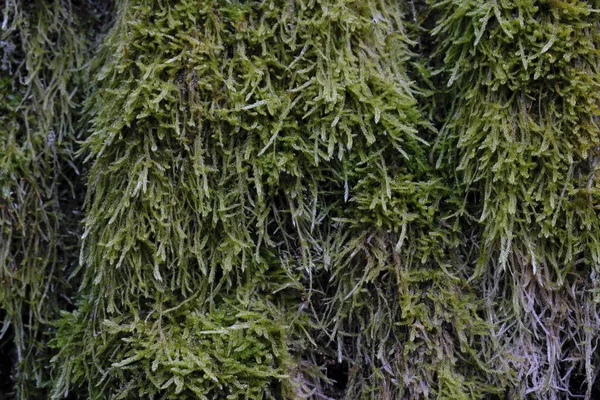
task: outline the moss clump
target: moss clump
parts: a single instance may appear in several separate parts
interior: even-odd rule
[[[121,3],[118,20],[103,44],[96,94],[90,99],[93,129],[84,147],[93,163],[89,176],[88,204],[82,253],[83,284],[79,310],[64,317],[56,344],[61,349],[56,361],[62,372],[54,392],[55,398],[85,384],[90,398],[107,398],[129,393],[133,396],[178,397],[193,393],[210,397],[217,389],[231,398],[296,397],[310,381],[310,368],[301,367],[308,317],[297,312],[303,295],[307,302],[311,294],[308,276],[324,268],[320,249],[323,233],[338,216],[328,211],[347,202],[370,206],[356,199],[362,185],[373,185],[362,178],[372,160],[376,176],[390,180],[388,190],[403,191],[401,181],[421,172],[424,150],[417,128],[422,122],[400,63],[406,58],[398,14],[391,6],[373,2],[203,2],[181,1],[173,4],[138,2]],[[203,335],[190,331],[189,339],[179,339],[171,326],[161,328],[159,321],[175,321],[203,332],[207,323],[219,332],[250,323],[246,316],[260,312],[264,318],[254,322],[258,347],[250,357],[268,361],[269,369],[257,368],[257,376],[238,373],[235,366],[247,363],[245,354],[228,351],[222,339],[196,343]],[[185,370],[193,370],[195,360],[176,352],[180,348],[192,353],[213,347],[220,369],[215,381],[203,373],[186,375],[186,380],[167,363],[149,361],[162,345]],[[403,206],[383,194],[373,224],[387,223],[392,211]],[[277,331],[269,321],[276,321],[283,326]],[[168,318],[160,312],[173,309]]]
[[[4,395],[22,398],[43,398],[49,381],[48,365],[51,354],[47,344],[52,331],[50,324],[61,308],[67,307],[71,293],[66,279],[76,261],[79,212],[82,196],[74,154],[76,138],[81,134],[80,102],[89,89],[86,83],[86,64],[90,46],[88,36],[101,22],[90,23],[100,12],[71,5],[68,1],[6,2],[3,8],[0,75],[0,303],[2,327],[0,337],[7,335],[1,345],[2,363],[11,364],[14,389]]]
[[[438,142],[438,164],[447,170],[456,169],[457,187],[471,201],[464,208],[475,221],[474,234],[478,239],[473,244],[479,256],[476,276],[480,278],[483,295],[487,303],[487,318],[495,324],[497,333],[489,338],[501,356],[488,355],[500,369],[513,371],[515,379],[508,396],[521,398],[534,391],[544,398],[555,398],[568,389],[590,397],[595,374],[593,366],[598,360],[591,346],[598,331],[598,306],[593,294],[596,290],[600,242],[597,177],[599,140],[597,121],[600,77],[598,66],[598,2],[528,1],[481,2],[477,1],[448,1],[435,6],[440,16],[433,33],[437,36],[440,71],[448,86],[449,112]],[[575,387],[574,380],[583,382],[582,387]]]

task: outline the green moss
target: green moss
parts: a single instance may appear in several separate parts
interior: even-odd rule
[[[447,170],[456,168],[457,187],[472,199],[464,208],[478,223],[474,230],[481,239],[475,242],[479,256],[477,275],[481,277],[483,294],[488,302],[488,319],[496,324],[498,332],[491,342],[506,355],[498,360],[499,367],[514,371],[517,379],[510,396],[523,398],[531,389],[549,398],[568,389],[575,369],[585,376],[585,395],[590,396],[593,381],[592,360],[596,358],[589,346],[595,335],[581,333],[581,326],[599,326],[588,318],[598,312],[589,290],[596,290],[599,241],[596,181],[598,148],[598,61],[597,2],[527,1],[490,2],[466,1],[448,1],[435,6],[441,16],[433,32],[438,38],[438,53],[443,79],[447,81],[450,110],[438,142],[438,165]]]
[[[424,287],[467,290],[459,271],[444,271],[454,240],[433,229],[437,192],[444,185],[430,178],[426,157],[430,127],[420,115],[403,65],[410,58],[399,12],[392,5],[367,2],[232,3],[183,1],[173,5],[134,3],[121,6],[119,19],[104,43],[98,71],[98,90],[91,104],[93,130],[84,147],[93,161],[89,177],[88,207],[82,255],[84,286],[80,310],[66,317],[56,345],[62,349],[57,361],[64,374],[55,391],[56,398],[74,386],[87,385],[89,397],[116,397],[123,392],[165,397],[185,396],[189,391],[211,397],[216,386],[201,373],[181,377],[166,367],[151,371],[145,349],[160,346],[157,310],[177,307],[183,301],[190,301],[174,318],[186,327],[191,316],[205,316],[220,330],[247,323],[219,313],[250,286],[253,302],[235,306],[252,313],[258,311],[290,328],[262,341],[266,357],[280,367],[266,371],[263,380],[250,380],[230,368],[241,363],[241,354],[227,353],[220,365],[221,395],[233,398],[298,396],[300,392],[322,386],[313,368],[302,366],[329,352],[323,334],[339,339],[348,334],[348,346],[337,355],[357,368],[365,362],[368,369],[351,377],[349,399],[361,383],[364,396],[379,396],[386,391],[407,392],[417,397],[444,390],[436,381],[438,373],[457,374],[456,360],[443,361],[430,353],[443,340],[449,355],[462,354],[470,366],[476,358],[466,336],[480,335],[485,326],[460,299],[420,298],[413,290]],[[410,363],[421,362],[425,371],[418,381],[382,376],[390,353],[399,355],[391,364],[397,370]],[[477,379],[455,386],[459,394],[480,390]],[[356,332],[358,319],[370,314],[374,317],[364,334]],[[193,345],[172,339],[166,332],[168,352]],[[135,335],[125,336],[115,327],[134,326]],[[303,331],[317,337],[322,349],[306,346],[312,340]],[[368,303],[371,297],[388,299],[392,304]],[[331,277],[331,288],[320,293],[326,275]],[[427,322],[424,333],[409,326]],[[192,359],[180,358],[185,368],[192,368]],[[402,246],[408,229],[412,243]],[[309,309],[315,328],[307,327]],[[296,318],[299,303],[306,315]],[[145,375],[155,383],[149,390]],[[405,340],[416,342],[404,349]],[[387,333],[389,323],[398,327]]]
[[[85,92],[86,58],[89,42],[86,35],[94,26],[89,24],[82,30],[83,19],[90,14],[86,10],[72,7],[68,1],[39,2],[6,2],[3,11],[2,35],[0,41],[2,52],[0,87],[0,306],[3,311],[3,332],[12,338],[2,346],[3,362],[13,362],[14,396],[20,398],[43,397],[49,380],[48,366],[51,353],[47,344],[52,329],[48,323],[58,315],[58,309],[68,306],[71,291],[66,279],[76,259],[78,209],[81,202],[81,188],[77,178],[78,169],[74,160],[75,141],[80,134],[80,102]]]
[[[6,2],[3,11],[0,95],[0,358],[9,359],[12,382],[0,381],[0,397],[51,398],[407,399],[559,398],[567,391],[591,398],[598,357],[594,347],[598,336],[599,188],[597,2],[546,0],[483,1],[277,0],[258,1],[210,0],[88,2]]]

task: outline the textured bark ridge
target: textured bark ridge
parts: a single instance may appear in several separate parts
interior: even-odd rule
[[[172,399],[435,399],[595,398],[600,324],[597,275],[600,256],[598,149],[600,3],[576,1],[223,0],[5,1],[2,11],[0,109],[0,398]]]

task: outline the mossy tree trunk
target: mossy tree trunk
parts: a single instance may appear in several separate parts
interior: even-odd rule
[[[566,392],[592,398],[599,360],[596,348],[600,326],[598,303],[599,226],[598,41],[599,3],[575,1],[511,1],[273,0],[261,1],[211,0],[47,1],[25,2],[6,0],[3,7],[0,136],[0,289],[2,371],[12,370],[5,397],[36,398],[424,399],[564,398]]]

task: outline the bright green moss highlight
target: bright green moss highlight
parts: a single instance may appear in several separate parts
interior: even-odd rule
[[[132,395],[156,397],[219,396],[233,398],[296,397],[302,390],[290,377],[295,373],[309,338],[308,313],[297,314],[303,296],[309,301],[313,290],[301,284],[324,267],[322,250],[324,234],[335,220],[351,217],[332,211],[347,202],[362,217],[359,223],[400,230],[409,215],[398,221],[396,214],[409,209],[401,194],[418,191],[412,177],[423,174],[425,142],[418,133],[428,125],[421,119],[401,64],[407,55],[398,12],[377,2],[287,2],[241,3],[183,1],[172,5],[137,2],[122,4],[116,25],[105,40],[97,74],[98,90],[91,101],[92,133],[84,147],[93,163],[89,176],[88,206],[82,254],[84,296],[77,311],[65,322],[55,345],[62,350],[57,360],[63,371],[54,394],[58,397],[74,385],[87,384],[87,396],[98,398]],[[149,363],[160,345],[184,368],[193,368],[192,359],[171,349],[184,345],[161,326],[164,309],[174,309],[171,318],[203,332],[208,320],[218,333],[250,323],[240,315],[260,313],[266,319],[255,328],[271,332],[267,321],[278,321],[276,335],[259,335],[254,357],[269,363],[249,375],[237,371],[235,365],[249,366],[245,355],[226,350],[216,336],[205,338],[221,360],[213,380],[209,374],[176,375],[168,363]],[[133,323],[135,335],[122,337],[124,329]],[[204,347],[188,343],[194,355]],[[190,341],[202,339],[190,330]],[[342,245],[347,238],[340,237],[335,245]],[[387,181],[382,191],[379,180]]]

